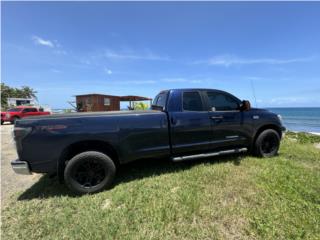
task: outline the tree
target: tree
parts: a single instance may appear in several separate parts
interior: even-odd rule
[[[37,99],[36,94],[37,92],[33,89],[27,86],[22,86],[20,90],[21,91],[20,96],[21,94],[21,98],[33,98]]]
[[[143,102],[135,102],[134,105],[134,110],[147,110],[149,107],[149,105]]]
[[[7,98],[33,98],[37,99],[36,94],[37,92],[33,89],[27,86],[23,86],[20,88],[14,88],[9,86],[4,83],[1,83],[1,107],[2,109],[6,109],[8,107],[7,104]]]

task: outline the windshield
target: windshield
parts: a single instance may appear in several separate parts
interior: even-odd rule
[[[23,109],[19,108],[11,108],[13,109],[9,109],[8,112],[19,112]]]

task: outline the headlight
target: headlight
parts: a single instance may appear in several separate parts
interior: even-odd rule
[[[280,122],[282,123],[283,121],[281,120],[283,120],[281,115],[279,113],[277,116]]]

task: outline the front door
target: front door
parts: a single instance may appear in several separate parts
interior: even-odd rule
[[[210,149],[212,139],[211,122],[209,117],[208,112],[205,108],[203,98],[200,91],[186,91],[182,92],[181,101],[182,101],[181,105],[182,107],[181,111],[171,112],[170,113],[171,136],[172,150],[175,155],[184,155],[196,153],[206,151]]]
[[[38,115],[38,112],[36,108],[25,108],[22,113],[23,113],[23,117],[29,117]]]
[[[206,91],[204,95],[207,97],[207,102],[209,109],[209,117],[211,121],[212,131],[212,148],[227,148],[240,146],[245,145],[247,139],[243,125],[243,113],[239,109],[241,101],[230,94],[222,91]]]

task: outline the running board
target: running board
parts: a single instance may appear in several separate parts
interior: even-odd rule
[[[172,161],[177,162],[188,160],[190,160],[198,158],[205,158],[209,157],[218,156],[235,153],[247,152],[247,148],[237,148],[239,149],[234,149],[221,151],[209,153],[198,154],[194,155],[184,156],[176,157],[172,158]]]

